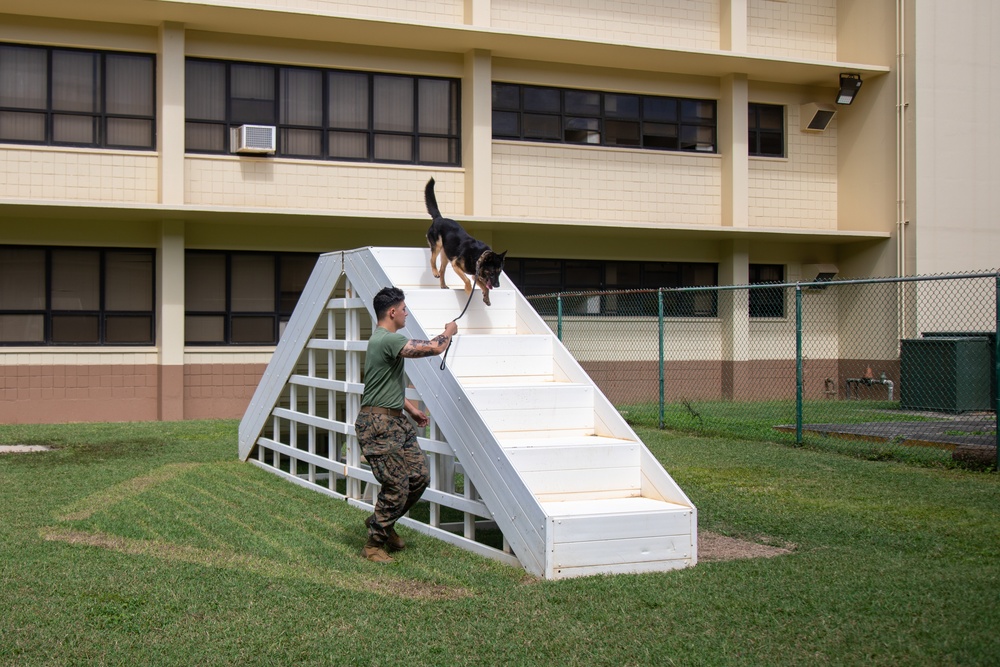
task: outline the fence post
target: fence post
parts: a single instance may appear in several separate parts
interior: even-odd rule
[[[802,318],[802,292],[801,285],[797,283],[795,289],[796,333],[796,444],[802,444],[803,412],[803,373],[802,340],[803,327]]]
[[[561,342],[562,338],[562,297],[561,293],[557,293],[557,337]]]
[[[658,321],[659,343],[659,429],[664,429],[665,407],[665,376],[664,365],[665,361],[664,346],[664,311],[663,288],[657,289],[658,301]]]

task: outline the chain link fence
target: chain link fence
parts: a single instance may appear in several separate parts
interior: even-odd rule
[[[528,297],[530,302],[618,409],[633,425],[822,447],[872,459],[904,460],[935,465],[950,465],[954,460],[987,468],[997,464],[998,309],[1000,272],[956,275],[700,288],[563,293]]]

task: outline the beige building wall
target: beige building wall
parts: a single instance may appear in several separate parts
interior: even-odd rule
[[[594,148],[523,142],[495,142],[493,150],[493,215],[516,218],[595,221],[611,224],[618,222],[721,226],[721,163],[717,155],[703,156],[598,147]]]
[[[448,167],[392,166],[369,164],[226,156],[191,156],[185,159],[186,203],[197,206],[243,207],[324,212],[344,212],[416,216],[426,216],[423,200],[424,187],[430,177],[436,178],[435,192],[442,210],[453,211],[456,216],[464,207],[464,180],[460,170]]]
[[[801,130],[801,103],[823,98],[818,91],[814,94],[785,91],[776,93],[765,90],[751,90],[751,102],[785,105],[786,158],[751,157],[749,164],[749,226],[754,227],[773,227],[834,230],[838,227],[838,149],[836,116],[824,132],[807,132]]]
[[[1000,6],[988,0],[966,0],[960,13],[947,4],[925,0],[909,2],[916,31],[908,47],[908,64],[916,72],[910,112],[919,141],[908,156],[908,165],[913,171],[916,185],[910,195],[915,201],[916,214],[910,224],[916,230],[916,272],[941,273],[1000,268],[1000,218],[997,214],[997,185],[1000,181],[1000,130],[996,122],[996,103],[1000,101],[1000,51],[995,48],[996,35],[1000,33]]]
[[[464,16],[464,0],[232,0],[231,6],[322,15],[368,17],[396,21],[431,23],[462,23]]]
[[[156,154],[132,151],[98,151],[87,149],[22,146],[4,146],[0,151],[0,198],[41,201],[114,202],[118,204],[149,204],[158,202],[158,184],[159,172]]]
[[[151,419],[240,416],[274,348],[184,346],[183,255],[187,249],[326,251],[370,245],[422,245],[426,221],[423,186],[433,175],[441,210],[512,256],[718,262],[722,279],[745,279],[747,263],[780,263],[793,281],[805,262],[834,262],[857,275],[893,267],[895,153],[891,142],[895,104],[891,46],[893,3],[886,0],[538,0],[374,0],[245,0],[193,3],[136,3],[117,0],[91,5],[55,0],[47,6],[75,19],[5,15],[0,24],[0,41],[157,53],[157,152],[2,145],[0,149],[0,203],[8,212],[0,226],[0,244],[146,247],[157,249],[157,345],[143,348],[0,348],[6,402],[0,404],[4,420]],[[441,167],[183,154],[183,58],[198,57],[462,78],[462,167]],[[719,100],[719,152],[706,154],[493,140],[489,129],[491,81]],[[735,306],[720,318],[671,320],[670,363],[692,380],[708,373],[722,384],[743,372],[785,380],[789,324],[791,304],[784,319],[751,321]],[[835,122],[821,135],[798,131],[799,104],[833,98],[840,59],[864,64],[866,80],[858,104],[839,110]],[[742,156],[747,101],[786,105],[787,157],[770,159]],[[838,330],[862,315],[835,310],[807,339],[815,358],[853,354],[837,342]],[[607,339],[607,329],[621,322],[579,321],[581,343]],[[654,338],[626,360],[650,371],[657,352]],[[915,173],[927,183],[960,163],[927,172],[927,158],[915,155]],[[746,332],[751,347],[742,351],[723,344],[735,332]],[[31,8],[0,0],[0,11],[27,12]],[[583,360],[597,370],[602,362],[584,353]],[[988,234],[977,221],[969,236]],[[987,24],[996,17],[979,4]],[[956,203],[941,198],[940,210]]]
[[[555,35],[590,40],[649,45],[674,49],[719,49],[719,0],[691,0],[681,3],[671,3],[654,0],[595,0],[587,3],[574,0],[491,0],[491,28]]]
[[[748,52],[764,55],[830,61],[837,60],[838,35],[837,30],[837,0],[746,0],[748,25],[747,34]]]

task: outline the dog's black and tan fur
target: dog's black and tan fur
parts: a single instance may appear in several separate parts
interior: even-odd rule
[[[437,204],[434,192],[434,179],[430,178],[425,188],[425,200],[428,212],[433,221],[427,232],[427,238],[431,252],[430,262],[433,275],[439,279],[441,289],[447,289],[444,276],[445,268],[449,263],[464,283],[466,293],[472,292],[473,286],[468,277],[473,275],[477,285],[481,288],[485,304],[490,305],[489,291],[500,286],[499,278],[502,271],[506,251],[497,254],[487,245],[477,240],[470,235],[454,220],[442,217]]]

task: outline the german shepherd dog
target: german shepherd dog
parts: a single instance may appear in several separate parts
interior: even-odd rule
[[[497,254],[487,245],[470,236],[455,220],[442,217],[437,204],[434,189],[435,180],[431,177],[425,188],[425,201],[428,212],[432,218],[432,223],[426,234],[431,253],[430,262],[433,276],[439,279],[441,289],[447,289],[444,276],[445,268],[449,263],[464,283],[465,293],[471,293],[473,286],[468,277],[471,274],[482,291],[484,304],[490,305],[489,291],[500,286],[499,278],[502,271],[506,252]]]

